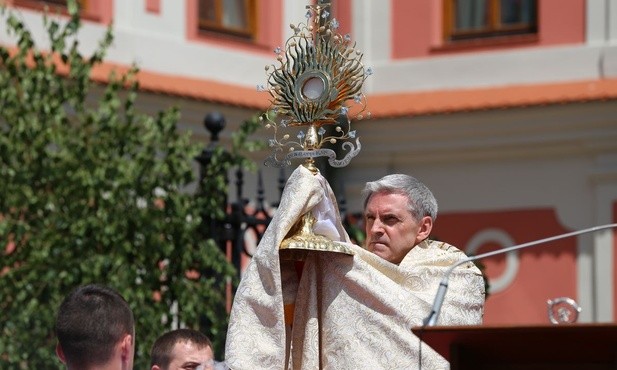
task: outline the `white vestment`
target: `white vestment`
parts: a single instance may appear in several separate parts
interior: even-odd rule
[[[310,370],[321,369],[418,369],[419,339],[411,331],[412,327],[420,326],[430,311],[438,285],[448,267],[466,256],[461,251],[446,243],[425,240],[412,249],[398,266],[391,263],[351,243],[342,225],[332,190],[320,174],[315,175],[300,165],[289,178],[278,209],[244,274],[235,296],[228,329],[225,358],[231,370],[278,369]],[[438,321],[439,325],[475,325],[481,323],[484,303],[484,283],[481,273],[472,262],[456,268],[450,277],[449,286]],[[354,256],[331,252],[310,252],[301,265],[293,261],[281,260],[279,246],[293,225],[309,210],[318,220],[315,230],[321,229],[330,239],[345,243],[353,252]],[[448,368],[447,361],[424,343],[421,350],[423,370]]]

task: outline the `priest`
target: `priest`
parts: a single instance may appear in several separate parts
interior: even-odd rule
[[[365,247],[352,244],[342,225],[335,198],[329,184],[320,174],[301,165],[292,174],[287,183],[278,209],[244,274],[234,298],[226,344],[226,362],[230,369],[291,369],[298,370],[331,369],[419,369],[447,369],[448,362],[412,333],[411,328],[422,325],[424,318],[429,314],[438,285],[448,267],[466,257],[464,253],[447,243],[428,240],[437,212],[437,203],[429,189],[413,177],[405,175],[391,175],[366,185],[364,211],[367,239]],[[484,299],[484,281],[481,273],[472,262],[457,267],[450,276],[449,288],[442,307],[438,325],[476,325],[482,322]]]

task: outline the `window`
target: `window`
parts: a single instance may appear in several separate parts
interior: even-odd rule
[[[446,41],[455,41],[505,36],[537,33],[537,0],[444,0],[444,35]]]
[[[14,2],[18,5],[21,5],[36,8],[42,8],[47,6],[51,9],[58,8],[66,8],[67,0],[17,0]],[[88,0],[78,0],[77,2],[81,5],[82,9],[88,8],[87,7]]]
[[[51,14],[59,12],[66,14],[67,0],[14,0],[15,5],[42,11],[43,9],[48,8]],[[83,17],[90,20],[100,20],[101,16],[99,13],[101,12],[100,2],[93,0],[79,0],[76,2],[80,5],[82,18]]]
[[[59,5],[66,6],[67,2],[66,0],[43,0],[38,2],[45,3],[55,4]]]
[[[203,31],[220,33],[250,39],[255,39],[256,29],[256,13],[255,6],[256,0],[199,0],[198,6],[199,22],[199,29]]]

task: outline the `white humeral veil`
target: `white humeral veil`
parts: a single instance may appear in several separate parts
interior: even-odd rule
[[[234,299],[227,336],[225,360],[231,370],[278,369],[311,370],[322,369],[418,369],[419,340],[410,329],[420,325],[429,312],[439,283],[446,269],[465,256],[460,250],[444,242],[425,241],[413,248],[398,266],[390,263],[356,245],[351,244],[341,222],[334,195],[326,180],[319,174],[315,175],[300,165],[289,178],[279,206],[242,278]],[[484,303],[484,283],[481,272],[470,262],[456,269],[450,278],[449,287],[439,318],[439,325],[473,325],[481,323]],[[329,252],[310,252],[301,265],[294,261],[281,260],[280,244],[294,224],[309,210],[317,219],[314,232],[348,245],[355,255]],[[447,361],[424,343],[421,349],[423,369],[448,369]],[[289,310],[286,324],[285,309],[294,306],[293,312]]]

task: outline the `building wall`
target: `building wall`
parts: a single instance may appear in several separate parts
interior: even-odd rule
[[[599,28],[603,25],[609,29],[617,22],[613,11],[607,14],[611,4],[603,6],[584,0],[561,1],[557,0],[539,0],[539,31],[537,37],[514,37],[502,39],[499,43],[487,42],[446,45],[443,40],[443,15],[442,2],[429,0],[391,1],[386,4],[364,0],[354,3],[353,34],[357,37],[360,47],[366,50],[377,77],[369,83],[371,93],[388,93],[410,91],[426,91],[514,85],[594,79],[606,76],[604,63],[613,67],[617,61],[613,55],[617,54],[617,48],[608,40],[614,40],[614,35],[604,35]],[[365,28],[367,24],[371,31],[368,36]],[[594,42],[584,42],[593,37]]]
[[[359,0],[340,0],[335,3],[335,17],[341,16],[342,32],[350,32],[359,49],[364,52],[365,64],[375,69],[375,78],[367,80],[366,93],[373,94],[500,86],[593,79],[617,76],[617,48],[613,42],[617,37],[617,6],[614,0],[583,1],[540,0],[540,31],[537,38],[528,42],[454,48],[444,45],[442,38],[442,2],[435,0],[397,0],[383,1]],[[151,2],[133,1],[92,0],[88,3],[103,14],[99,20],[87,22],[82,34],[84,50],[91,49],[102,35],[106,23],[113,21],[117,40],[106,58],[111,62],[127,65],[136,62],[145,71],[200,80],[209,80],[252,89],[259,83],[265,82],[263,67],[274,62],[274,47],[282,45],[291,32],[288,25],[305,21],[305,3],[291,0],[261,0],[258,9],[259,29],[256,43],[239,42],[196,33],[196,0],[159,0],[156,12],[147,9]],[[37,11],[23,9],[24,17],[38,35],[42,35]]]
[[[488,235],[498,239],[486,241],[479,249],[517,244],[614,221],[615,213],[610,207],[616,200],[617,147],[614,143],[617,126],[614,102],[584,104],[552,105],[490,111],[452,112],[427,116],[386,118],[357,123],[364,150],[339,177],[346,179],[347,204],[359,212],[359,193],[364,182],[392,172],[403,172],[416,175],[434,189],[442,207],[436,226],[436,235],[466,250]],[[617,5],[615,1],[562,1],[540,0],[540,24],[538,38],[520,42],[452,47],[444,45],[442,35],[442,2],[425,0],[378,2],[367,0],[352,3],[352,33],[376,73],[368,81],[369,94],[390,94],[400,105],[415,105],[413,99],[397,99],[397,93],[525,87],[532,91],[536,84],[612,79],[617,71],[615,40]],[[569,239],[519,253],[517,258],[485,262],[490,279],[502,285],[487,301],[485,323],[547,323],[546,300],[561,295],[571,296],[583,306],[580,321],[613,321],[615,316],[613,299],[615,275],[613,252],[614,232],[602,232]],[[506,274],[506,260],[518,266],[514,275]]]
[[[354,123],[362,142],[363,149],[348,167],[333,172],[335,191],[342,183],[349,211],[361,211],[360,190],[365,182],[395,171],[415,175],[435,191],[441,210],[436,223],[435,236],[475,253],[617,221],[617,106],[614,100],[543,100],[528,107],[517,102],[485,110],[481,101],[469,112],[442,105],[441,111],[417,116],[396,114],[396,108],[369,120]],[[509,89],[533,92],[541,85],[586,81],[606,81],[617,76],[617,0],[540,0],[540,30],[538,37],[512,43],[487,44],[453,48],[443,44],[441,0],[336,0],[333,12],[341,23],[341,33],[349,32],[364,56],[362,61],[376,72],[367,81],[368,108],[382,96],[409,107],[419,103],[412,98],[400,99],[399,93],[427,92],[427,100],[435,99],[439,92]],[[222,135],[221,145],[228,145],[231,133],[243,120],[267,106],[267,94],[244,105],[228,100],[265,82],[264,66],[275,63],[274,47],[282,46],[291,33],[289,24],[305,22],[306,2],[294,0],[260,0],[258,14],[260,25],[256,42],[251,44],[196,33],[196,0],[125,1],[89,0],[103,12],[101,18],[87,20],[79,38],[86,54],[104,34],[107,22],[113,20],[116,40],[106,59],[115,65],[127,66],[135,62],[155,80],[140,100],[140,108],[152,112],[177,104],[182,111],[181,129],[195,131],[195,140],[209,141],[202,125],[204,115],[215,110],[225,113],[228,125]],[[519,252],[515,256],[483,261],[494,290],[486,304],[485,323],[546,323],[546,300],[564,295],[574,298],[582,305],[581,321],[614,321],[617,317],[615,232],[590,234]],[[39,40],[44,39],[39,12],[22,8],[23,17]],[[277,199],[277,170],[263,168],[268,199]],[[14,43],[4,29],[0,29],[0,43]],[[246,193],[251,195],[256,181],[247,176]],[[590,82],[580,96],[594,91],[598,85]],[[261,163],[267,153],[259,152],[253,158]],[[214,89],[209,99],[200,89]]]
[[[360,192],[365,181],[398,172],[414,175],[432,189],[440,205],[434,236],[473,254],[498,247],[507,247],[615,221],[615,214],[611,207],[617,199],[617,107],[613,101],[476,112],[464,112],[417,117],[384,119],[377,123],[370,121],[356,124],[363,146],[362,151],[343,172],[348,207],[355,212],[362,211]],[[485,324],[515,324],[548,323],[546,300],[564,295],[574,299],[584,308],[579,319],[584,322],[612,321],[614,317],[613,298],[614,291],[613,244],[614,232],[581,235],[519,252],[509,276],[505,272],[506,258],[484,261],[491,284],[502,284],[498,291],[491,293],[486,305]]]

